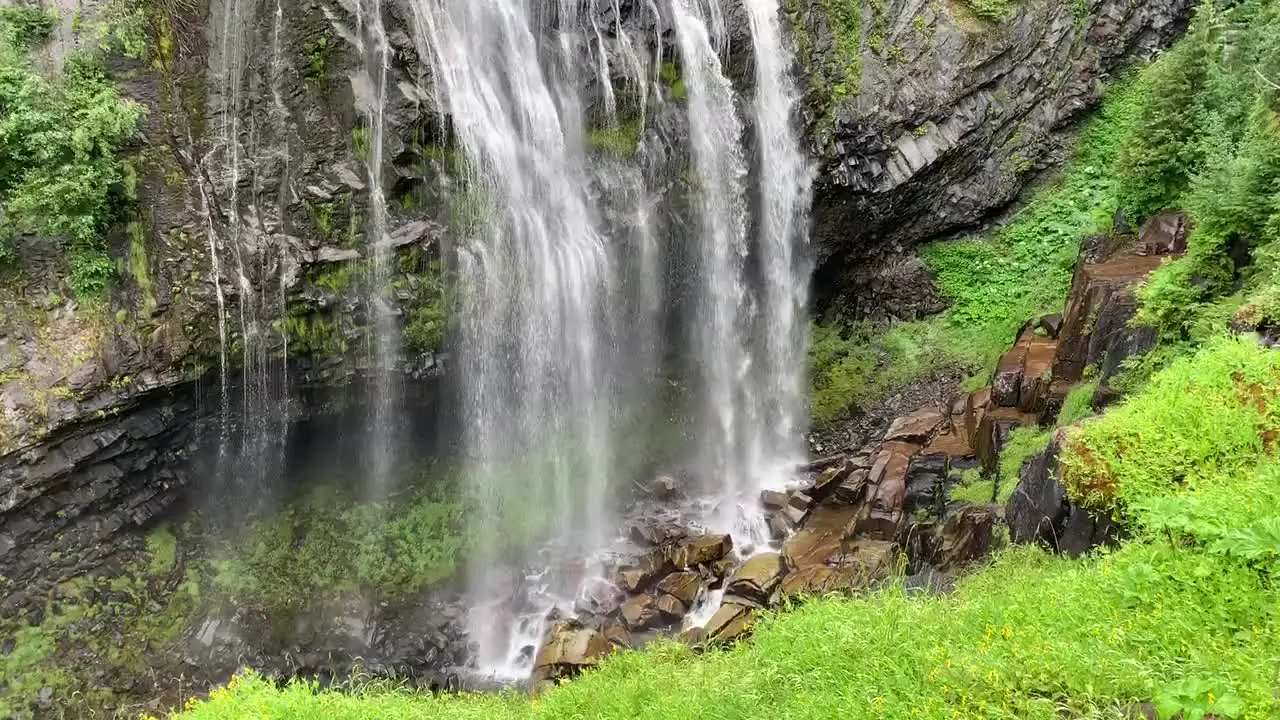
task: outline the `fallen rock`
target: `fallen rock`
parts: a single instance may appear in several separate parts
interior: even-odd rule
[[[853,471],[853,467],[847,463],[843,463],[824,470],[814,481],[813,485],[804,493],[809,496],[816,502],[821,502],[828,498]]]
[[[782,578],[784,570],[781,554],[776,553],[762,553],[749,559],[735,572],[726,585],[725,602],[734,601],[753,607],[767,607]]]
[[[699,590],[701,579],[697,573],[686,571],[681,571],[667,576],[658,583],[657,590],[661,593],[672,596],[677,599],[686,606],[691,606],[696,599]]]
[[[751,628],[754,618],[754,611],[750,608],[736,604],[726,603],[721,606],[704,627],[704,634],[705,642],[714,643],[726,643],[739,638],[746,634]]]
[[[654,496],[659,500],[669,500],[675,498],[679,493],[679,483],[675,478],[669,475],[660,475],[651,482],[650,489]]]
[[[685,570],[701,564],[709,564],[726,556],[733,550],[732,538],[726,534],[709,534],[684,540],[672,547],[667,556],[674,569]]]
[[[651,594],[642,594],[630,597],[622,604],[621,613],[627,628],[632,632],[659,627],[663,622],[658,605],[658,599]]]
[[[620,567],[616,574],[616,584],[626,592],[635,593],[640,591],[673,569],[668,560],[667,553],[660,549],[655,549],[640,557],[634,565]]]
[[[552,627],[534,662],[534,675],[536,682],[567,677],[576,674],[586,667],[593,666],[610,653],[612,647],[608,639],[598,631],[584,627],[574,621],[564,621]]]
[[[940,536],[931,564],[941,572],[953,573],[974,562],[988,556],[995,547],[995,531],[1000,519],[1000,509],[995,505],[970,505],[948,516],[940,531]]]
[[[847,505],[855,505],[862,502],[865,496],[870,474],[869,469],[855,469],[849,475],[834,491],[831,498],[834,502]]]
[[[826,457],[812,460],[800,465],[796,470],[801,473],[820,472],[834,466],[840,465],[845,462],[845,455],[833,455]]]
[[[687,610],[687,606],[678,599],[668,594],[659,595],[656,606],[664,621],[673,622],[680,620],[685,614]]]
[[[766,509],[772,511],[777,511],[784,507],[787,503],[788,495],[784,492],[772,490],[765,490],[760,493],[761,505]]]
[[[632,636],[623,623],[617,621],[613,621],[605,625],[601,631],[602,635],[611,643],[616,647],[628,649],[634,647]]]
[[[891,513],[902,510],[906,495],[908,470],[912,456],[920,449],[916,445],[898,442],[886,443],[876,458],[870,473],[869,481],[877,487],[871,499],[872,508]]]
[[[1024,329],[1020,334],[1013,348],[1002,355],[993,376],[991,386],[992,390],[991,397],[997,407],[1016,407],[1019,403],[1023,374],[1024,361],[1034,334]]]
[[[618,588],[613,584],[603,580],[595,579],[585,583],[575,601],[575,609],[580,613],[599,615],[609,615],[619,609],[622,601],[622,595]]]
[[[944,426],[948,418],[944,412],[931,408],[925,408],[895,419],[884,437],[884,442],[901,442],[922,445],[927,444]]]
[[[783,509],[781,513],[793,526],[798,526],[804,522],[804,520],[813,504],[813,499],[808,495],[802,492],[796,491],[791,494],[786,505]]]
[[[852,543],[846,552],[834,559],[835,565],[812,565],[789,573],[782,579],[781,590],[787,597],[819,596],[837,592],[850,592],[864,589],[873,583],[889,577],[892,571],[896,554],[896,545],[891,542],[868,540],[859,540]]]

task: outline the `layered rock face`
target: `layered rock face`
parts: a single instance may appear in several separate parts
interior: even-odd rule
[[[811,82],[811,135],[820,165],[814,208],[814,244],[819,257],[815,279],[820,300],[828,304],[838,299],[844,311],[859,316],[910,318],[941,309],[924,268],[911,249],[921,242],[977,224],[1013,200],[1043,170],[1061,162],[1075,121],[1098,100],[1105,82],[1135,58],[1150,57],[1182,31],[1191,5],[1187,0],[1158,0],[1136,3],[1119,0],[1092,0],[1076,5],[1042,0],[1018,4],[1012,18],[995,24],[972,16],[961,3],[945,4],[903,0],[836,13],[820,0],[791,0],[789,14]]]

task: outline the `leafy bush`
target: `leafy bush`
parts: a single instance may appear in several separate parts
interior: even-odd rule
[[[14,48],[24,49],[48,39],[57,23],[57,17],[44,8],[22,5],[0,6],[0,40]]]
[[[72,252],[71,282],[78,296],[99,294],[115,272],[102,247],[102,233],[117,217],[127,199],[122,196],[123,175],[117,153],[121,143],[134,134],[140,110],[134,103],[121,99],[100,61],[84,54],[66,57],[62,76],[51,80],[38,75],[11,44],[0,43],[0,194],[4,208],[4,233],[33,232],[64,238]]]

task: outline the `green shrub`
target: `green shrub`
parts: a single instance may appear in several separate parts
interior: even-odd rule
[[[44,8],[22,5],[0,6],[0,38],[12,48],[26,49],[49,38],[58,21],[57,17]]]
[[[1094,413],[1092,405],[1093,397],[1096,393],[1098,385],[1097,381],[1090,381],[1075,386],[1067,394],[1059,411],[1056,423],[1058,427],[1063,427],[1073,425]]]

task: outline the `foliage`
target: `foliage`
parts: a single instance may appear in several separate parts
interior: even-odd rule
[[[344,490],[330,486],[319,487],[265,519],[252,522],[234,538],[223,543],[213,562],[212,586],[218,591],[241,602],[258,602],[277,609],[299,608],[326,594],[375,588],[385,597],[400,597],[452,576],[463,548],[462,505],[449,498],[453,491],[435,476],[424,475],[417,488],[406,496],[389,503],[358,503]]]
[[[1109,167],[1138,111],[1144,82],[1140,79],[1121,84],[1111,90],[1098,114],[1082,131],[1073,159],[1057,183],[1039,192],[1009,223],[986,235],[935,243],[925,248],[923,255],[950,307],[938,317],[886,326],[834,321],[814,326],[809,359],[812,417],[819,426],[839,418],[853,406],[863,405],[922,378],[957,367],[985,377],[1028,317],[1061,309],[1067,293],[1080,238],[1109,221],[1109,213],[1098,210],[1115,206],[1116,183]]]
[[[589,146],[595,151],[605,155],[623,159],[628,159],[634,157],[643,131],[643,125],[639,118],[629,120],[607,127],[591,130],[587,138]]]
[[[1208,700],[1208,691],[1188,692],[1192,688],[1211,687],[1219,717],[1267,718],[1278,709],[1271,688],[1277,669],[1278,632],[1273,580],[1238,564],[1222,564],[1204,553],[1141,541],[1116,552],[1076,563],[1026,546],[1005,552],[989,569],[961,581],[955,595],[910,598],[896,585],[861,598],[812,601],[789,613],[766,616],[751,643],[696,656],[678,643],[658,643],[645,651],[617,655],[598,670],[530,701],[512,695],[440,697],[397,691],[327,692],[301,682],[281,689],[251,674],[180,716],[192,720],[215,720],[264,715],[274,718],[469,718],[574,718],[762,717],[1003,718],[1117,717],[1128,702],[1156,697],[1183,711]],[[1248,710],[1236,712],[1238,697]]]
[[[12,48],[25,49],[46,40],[51,34],[58,21],[56,16],[44,8],[24,5],[7,5],[0,8],[0,41]]]
[[[1004,449],[1000,452],[997,485],[999,491],[996,500],[999,504],[1005,504],[1012,495],[1020,481],[1023,465],[1034,456],[1044,451],[1052,435],[1053,430],[1034,427],[1021,427],[1013,430]]]
[[[1089,381],[1074,386],[1067,394],[1058,413],[1056,424],[1060,427],[1073,425],[1093,414],[1092,402],[1098,387],[1098,381]]]
[[[1074,496],[1096,508],[1112,511],[1128,519],[1141,519],[1144,503],[1172,495],[1203,493],[1231,478],[1241,477],[1280,437],[1280,355],[1259,347],[1253,340],[1218,338],[1195,355],[1182,358],[1154,375],[1143,389],[1123,404],[1071,434],[1062,458],[1064,484]]]
[[[1154,273],[1140,292],[1141,307],[1136,323],[1157,329],[1162,344],[1173,349],[1165,358],[1202,344],[1222,330],[1238,310],[1238,323],[1257,326],[1272,322],[1279,277],[1274,259],[1280,251],[1280,97],[1274,78],[1280,77],[1280,6],[1261,0],[1220,7],[1207,2],[1198,12],[1188,36],[1152,68],[1153,82],[1146,96],[1142,116],[1117,163],[1125,206],[1139,216],[1167,206],[1181,206],[1193,220],[1186,257],[1166,264]]]
[[[977,504],[988,504],[996,501],[996,484],[994,480],[984,479],[980,470],[975,467],[964,471],[960,476],[956,485],[950,493],[950,500],[954,502],[965,502]]]
[[[121,144],[134,133],[140,110],[134,103],[121,99],[100,61],[84,54],[67,56],[61,76],[50,80],[38,75],[12,46],[0,47],[0,197],[4,198],[4,233],[35,232],[67,239],[71,256],[72,284],[78,295],[90,296],[101,292],[115,272],[102,247],[102,233],[118,216],[127,199],[121,196],[123,174],[117,152]]]
[[[1015,10],[1014,0],[965,0],[966,5],[972,10],[974,14],[984,19],[997,22],[1010,18]]]

